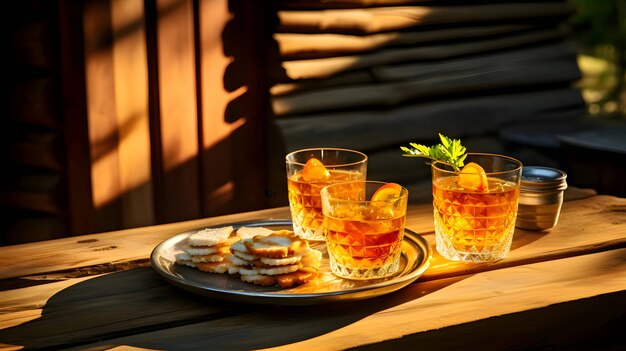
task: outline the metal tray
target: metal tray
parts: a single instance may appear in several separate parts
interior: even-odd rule
[[[336,277],[330,271],[325,242],[310,241],[310,246],[323,252],[322,264],[318,278],[308,283],[289,289],[282,289],[278,287],[263,287],[244,282],[227,274],[206,273],[190,267],[175,264],[175,254],[183,251],[182,246],[189,235],[203,228],[198,228],[175,235],[157,245],[151,254],[151,266],[167,281],[173,285],[197,294],[208,297],[239,302],[257,304],[292,305],[310,305],[341,301],[367,299],[396,291],[416,280],[429,266],[432,253],[426,239],[406,228],[402,247],[401,268],[397,274],[388,278],[373,280],[349,280]],[[231,225],[236,228],[260,226],[275,230],[282,229],[292,229],[292,220],[264,220],[223,224],[223,226]]]

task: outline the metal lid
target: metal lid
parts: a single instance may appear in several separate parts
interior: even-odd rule
[[[521,191],[545,192],[552,191],[561,191],[567,188],[566,178],[567,174],[560,170],[548,167],[536,166],[522,166],[521,185]]]

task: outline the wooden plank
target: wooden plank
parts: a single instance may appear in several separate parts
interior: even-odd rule
[[[57,151],[61,146],[60,134],[52,131],[36,132],[25,133],[22,140],[17,141],[10,145],[8,152],[10,161],[18,165],[23,165],[49,171],[60,172],[64,170],[64,161],[61,156]]]
[[[119,150],[117,148],[119,141],[118,125],[115,107],[115,95],[114,64],[113,59],[111,5],[110,1],[94,1],[85,2],[83,22],[85,55],[85,68],[87,101],[88,131],[90,149],[92,193],[93,205],[96,209],[95,218],[95,227],[97,231],[103,231],[117,229],[122,226],[122,209],[117,199],[122,192],[120,176]]]
[[[342,73],[382,65],[424,60],[442,60],[467,55],[476,54],[499,50],[508,49],[549,41],[555,41],[568,35],[562,28],[555,29],[539,30],[512,35],[502,38],[441,45],[429,45],[405,48],[390,48],[360,55],[353,55],[316,59],[288,61],[284,61],[281,65],[285,72],[278,76],[276,72],[272,72],[276,81],[280,81],[319,78],[326,78]]]
[[[267,44],[270,38],[265,20],[266,7],[255,2],[247,4],[222,0],[199,0],[198,31],[201,113],[201,136],[202,214],[208,216],[266,208],[265,187],[266,130],[267,105],[264,63],[266,59]]]
[[[261,348],[327,350],[343,349],[368,345],[456,325],[550,306],[556,304],[626,290],[626,249],[621,249],[446,279],[415,283],[393,294],[367,301],[298,308],[267,307],[228,304],[215,300],[194,298],[167,285],[154,273],[145,269],[94,277],[64,288],[48,299],[42,309],[40,318],[18,325],[13,322],[24,315],[24,310],[0,315],[0,340],[8,344],[34,348],[46,346],[86,348],[128,346],[156,349],[177,349],[189,345],[219,349],[257,349]],[[518,326],[519,330],[535,331],[534,323]],[[580,318],[562,321],[562,325],[580,324]],[[605,311],[619,309],[620,305],[601,306]],[[614,319],[604,322],[615,322],[620,313],[606,315]],[[524,340],[507,340],[516,344],[524,345]],[[578,311],[582,320],[589,311]],[[475,339],[468,335],[466,340],[471,344]]]
[[[546,307],[458,325],[402,337],[356,348],[360,351],[373,350],[409,350],[419,344],[420,350],[440,350],[449,349],[482,350],[486,349],[501,350],[516,348],[522,349],[583,350],[617,350],[626,348],[622,330],[626,322],[626,291],[622,291],[580,300],[555,304]],[[580,323],[575,321],[585,321]]]
[[[514,4],[486,4],[466,6],[414,6],[380,7],[357,9],[345,9],[317,11],[278,11],[278,32],[337,32],[361,34],[382,32],[409,28],[417,26],[440,24],[527,19],[532,19],[569,16],[575,12],[575,5],[567,3],[518,3]]]
[[[0,291],[0,315],[4,315],[9,313],[31,311],[41,309],[51,297],[63,290],[76,284],[80,284],[86,280],[94,277],[85,277],[81,278],[69,279],[61,282],[57,282],[25,288],[6,290]],[[2,328],[8,327],[8,324],[4,324]],[[9,319],[3,319],[5,323]]]
[[[504,91],[508,89],[523,88],[573,82],[581,77],[577,62],[574,57],[534,62],[519,59],[514,62],[483,62],[483,68],[445,72],[427,77],[412,78],[409,73],[404,80],[338,87],[276,97],[272,99],[272,110],[276,116],[305,114],[342,109],[382,108],[395,106],[417,98],[426,98],[449,97],[454,94],[473,93],[484,93],[490,91]]]
[[[400,81],[412,78],[426,78],[450,72],[477,70],[484,71],[488,67],[499,62],[508,62],[513,64],[517,61],[523,60],[528,63],[533,62],[538,62],[569,58],[575,60],[577,53],[576,49],[570,42],[560,42],[547,45],[535,46],[471,56],[431,62],[412,62],[390,65],[379,65],[360,70],[345,73],[322,79],[301,80],[296,82],[275,84],[270,89],[271,96],[279,96],[295,92],[325,89],[341,86],[382,82]]]
[[[233,155],[232,159],[235,185],[235,203],[237,212],[267,208],[269,195],[266,186],[268,168],[267,159],[269,158],[268,141],[272,136],[269,126],[269,105],[267,96],[268,78],[266,66],[274,62],[268,58],[271,44],[272,20],[274,14],[270,6],[261,2],[253,1],[248,3],[231,1],[228,6],[234,14],[236,20],[230,25],[240,27],[241,31],[238,39],[225,37],[226,49],[234,53],[235,61],[224,74],[225,79],[236,70],[241,70],[245,78],[245,94],[234,100],[229,104],[225,117],[227,121],[232,121],[234,116],[245,120],[245,124],[232,133]],[[242,38],[246,38],[243,43],[232,45],[239,42]],[[237,115],[238,111],[242,113],[241,117]]]
[[[199,58],[198,67],[200,75],[201,129],[201,156],[200,163],[202,178],[201,187],[202,213],[207,216],[232,211],[236,207],[234,191],[233,171],[231,161],[234,156],[229,136],[241,126],[244,121],[237,116],[227,120],[227,109],[231,101],[244,94],[245,88],[240,85],[241,77],[226,76],[226,71],[233,61],[232,53],[225,51],[223,35],[236,38],[237,34],[232,31],[233,15],[229,10],[228,2],[224,0],[215,1],[203,0],[199,2],[198,16],[199,20]],[[225,31],[227,25],[231,31]]]
[[[38,214],[24,215],[10,225],[3,235],[4,244],[9,245],[32,242],[50,240],[65,237],[64,233],[69,232],[67,224],[63,219],[63,217],[46,215],[40,213]]]
[[[278,8],[285,9],[320,9],[343,8],[351,9],[355,8],[405,5],[422,4],[432,4],[433,0],[300,0],[296,1],[290,0],[277,0],[275,3]],[[458,4],[458,1],[450,0],[438,0],[436,5],[453,5]],[[518,0],[502,0],[497,3],[516,3],[521,2]],[[552,0],[552,2],[559,2],[563,0]]]
[[[150,167],[150,149],[148,123],[146,53],[143,0],[128,0],[111,2],[90,2],[85,5],[85,59],[87,82],[87,94],[89,137],[91,148],[91,170],[93,206],[96,210],[96,230],[103,231],[154,223]]]
[[[365,316],[354,323],[333,330],[326,334],[288,345],[284,348],[304,348],[314,350],[323,350],[332,349],[326,345],[341,349],[375,343],[415,333],[506,314],[524,311],[614,291],[622,291],[626,289],[626,273],[623,256],[626,250],[615,250],[605,253],[540,263],[509,269],[503,269],[483,274],[466,276],[461,279],[455,279],[431,282],[440,289],[433,293],[430,284],[426,283],[413,284],[407,291],[402,291],[397,295],[410,294],[419,294],[420,298],[416,299],[404,298],[402,303],[396,304],[390,308],[375,307],[376,312]],[[607,286],[597,290],[589,284]],[[597,267],[604,267],[603,273],[598,272]],[[563,283],[566,276],[567,283]]]
[[[113,31],[113,62],[114,66],[113,77],[115,81],[115,113],[117,117],[119,140],[117,147],[119,155],[120,197],[122,228],[150,225],[155,223],[153,204],[151,173],[148,107],[148,75],[147,71],[144,4],[143,0],[125,0],[111,2],[111,16]]]
[[[189,297],[166,283],[150,268],[144,268],[85,279],[74,279],[67,282],[55,283],[51,286],[44,286],[0,292],[3,302],[0,306],[0,340],[5,343],[25,345],[29,348],[50,347],[66,348],[75,344],[92,342],[106,335],[131,334],[141,329],[151,330],[169,327],[178,323],[200,321],[215,318],[211,316],[225,311],[222,306],[202,304],[200,300]],[[24,324],[24,320],[36,316],[40,311],[40,317],[32,319]]]
[[[159,243],[177,233],[192,229],[254,219],[284,218],[290,218],[288,207],[229,215],[147,227],[129,229],[99,234],[86,235],[37,243],[0,247],[0,279],[30,275],[101,264],[116,263],[148,258],[153,248]],[[18,257],[29,257],[28,261]]]
[[[18,76],[12,80],[16,87],[12,90],[11,101],[11,117],[6,119],[12,123],[16,123],[42,127],[57,130],[61,127],[59,112],[55,103],[56,99],[55,93],[56,85],[55,80],[51,77],[30,78],[29,74],[14,72],[11,72]],[[50,31],[44,25],[38,30],[45,31]],[[16,38],[15,41],[28,41],[28,39],[22,38]],[[41,44],[50,40],[41,38]],[[19,57],[30,58],[30,54]],[[35,49],[36,45],[30,45]],[[26,63],[20,63],[22,66]]]
[[[157,20],[158,78],[160,113],[160,145],[154,146],[160,148],[161,166],[162,188],[157,189],[163,193],[158,197],[160,205],[158,222],[169,222],[197,218],[200,214],[200,206],[198,176],[199,143],[198,138],[198,116],[196,102],[196,75],[194,35],[193,4],[191,0],[156,0]]]
[[[430,42],[475,38],[513,33],[533,29],[534,25],[524,24],[516,25],[499,25],[437,29],[428,31],[410,32],[393,32],[381,33],[363,36],[339,34],[311,34],[289,33],[276,33],[273,37],[277,43],[281,57],[285,59],[294,58],[303,59],[324,56],[333,56],[374,50],[392,46],[411,45]]]
[[[363,152],[404,144],[410,141],[429,140],[438,133],[460,137],[479,135],[490,132],[497,132],[504,126],[511,123],[529,123],[550,118],[562,121],[574,120],[584,113],[584,103],[578,90],[567,88],[555,90],[537,91],[474,97],[460,97],[452,101],[428,101],[402,105],[395,108],[376,110],[369,109],[328,112],[297,117],[293,116],[277,119],[276,123],[282,133],[286,152],[309,147],[322,147],[327,146],[357,149]]]
[[[253,219],[282,218],[289,218],[288,208],[283,207],[274,209],[231,215],[151,227],[131,229],[107,233],[103,235],[90,235],[44,242],[11,246],[0,248],[0,279],[4,279],[52,272],[101,264],[123,262],[148,258],[151,251],[157,244],[177,233],[195,228]],[[622,214],[626,207],[626,200],[608,196],[596,196],[591,198],[564,203],[558,226],[547,233],[516,230],[511,252],[505,260],[492,264],[467,264],[448,261],[437,255],[433,247],[433,260],[423,279],[437,279],[444,276],[464,274],[471,272],[483,271],[505,266],[534,262],[544,256],[553,257],[565,257],[625,246],[626,241],[622,229],[626,222]],[[411,205],[407,220],[407,228],[421,234],[430,242],[431,246],[435,243],[433,232],[432,205],[428,204]],[[589,235],[589,231],[593,231],[597,235]],[[22,257],[30,257],[23,261]]]
[[[69,233],[75,235],[96,232],[92,191],[90,148],[88,133],[88,123],[86,85],[85,54],[82,19],[83,9],[67,0],[62,0],[58,2],[59,9],[58,14],[59,18],[58,23],[60,36],[59,41],[61,59],[60,63],[62,92],[63,97],[61,106],[64,123],[63,132],[67,141],[64,146],[67,157],[72,162],[66,162],[66,183],[72,186],[66,186]]]
[[[276,6],[280,8],[292,9],[301,9],[299,8],[309,9],[322,8],[320,9],[337,8],[352,8],[361,7],[380,6],[403,5],[425,3],[431,2],[431,0],[301,0],[297,1],[285,0],[276,0]]]
[[[65,215],[65,209],[61,204],[57,196],[50,193],[40,192],[20,191],[0,192],[1,195],[0,200],[0,205],[13,208],[17,208],[40,212],[55,215]]]

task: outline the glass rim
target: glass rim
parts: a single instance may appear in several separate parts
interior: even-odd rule
[[[386,202],[397,201],[403,199],[408,199],[409,192],[407,188],[399,184],[402,188],[400,196],[396,198],[385,200],[359,200],[345,199],[332,196],[328,193],[328,188],[335,186],[352,183],[369,183],[373,184],[375,183],[380,184],[380,186],[386,185],[394,182],[377,181],[373,180],[350,180],[348,181],[344,181],[331,184],[326,186],[321,189],[320,194],[321,197],[327,197],[332,200],[341,202],[362,203],[381,203]]]
[[[489,153],[467,153],[468,156],[485,156],[504,159],[512,162],[517,165],[514,169],[501,171],[493,171],[489,172],[485,171],[485,175],[494,175],[511,173],[520,172],[523,166],[522,162],[517,159],[510,156],[503,155],[499,154]],[[438,167],[438,164],[447,165],[445,166],[451,167],[450,165],[444,162],[440,161],[432,161],[431,166],[441,172],[452,174],[460,174],[464,172],[459,171],[449,170]]]
[[[363,159],[359,161],[343,163],[333,164],[324,164],[324,166],[331,167],[341,167],[354,165],[361,164],[368,161],[368,157],[365,153],[355,150],[342,148],[326,147],[322,147],[318,148],[309,148],[296,150],[289,153],[284,157],[287,163],[295,165],[303,166],[307,163],[303,163],[290,160],[289,157],[296,154],[311,151],[322,151],[326,150],[333,151],[339,151],[346,152],[359,155],[363,157]]]

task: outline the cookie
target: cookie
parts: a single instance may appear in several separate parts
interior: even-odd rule
[[[225,243],[221,244],[212,246],[193,246],[186,249],[187,253],[191,255],[202,255],[221,254],[225,254],[230,252],[230,244]]]
[[[225,260],[225,256],[223,255],[217,254],[214,254],[210,255],[192,255],[192,263],[209,262],[221,262]]]
[[[312,267],[303,267],[294,272],[277,275],[265,275],[261,274],[241,275],[240,278],[243,281],[262,286],[271,286],[277,284],[282,288],[290,288],[294,286],[304,284],[316,278],[318,271]]]
[[[203,272],[238,275],[242,281],[262,286],[278,285],[284,288],[306,283],[315,278],[321,262],[321,252],[310,248],[307,240],[298,237],[291,231],[286,230],[274,231],[261,227],[241,227],[233,234],[233,227],[221,227],[204,229],[190,235],[187,240],[186,252],[176,254],[176,263],[196,268]]]
[[[252,267],[247,267],[244,269],[240,269],[239,272],[242,275],[278,275],[297,271],[300,267],[297,263],[296,265],[274,266],[270,268]]]
[[[229,272],[229,268],[233,265],[227,260],[223,260],[225,261],[217,262],[201,262],[195,263],[196,267],[200,270],[204,272],[215,273],[225,273]]]
[[[196,267],[192,260],[192,256],[185,252],[183,252],[175,254],[175,262],[181,265],[185,265],[191,267]]]
[[[301,254],[292,256],[284,258],[274,258],[262,257],[258,259],[258,261],[265,265],[270,266],[279,266],[296,264],[300,262],[302,258],[304,253]]]
[[[276,284],[276,278],[272,276],[260,275],[241,275],[240,278],[242,281],[250,283],[261,286],[271,286]]]
[[[238,229],[237,229],[236,233],[239,238],[244,239],[251,239],[256,236],[266,236],[274,232],[274,231],[271,230],[263,227],[242,227]]]
[[[228,273],[231,275],[238,275],[240,270],[241,269],[246,267],[242,266],[241,266],[234,264],[231,261],[231,263],[228,267]]]
[[[241,258],[233,254],[230,258],[230,261],[234,264],[240,266],[248,266],[252,265],[252,262],[249,261]]]
[[[277,231],[265,237],[255,237],[251,239],[247,239],[243,240],[243,243],[251,254],[261,257],[272,258],[285,258],[297,254],[302,251],[308,249],[308,242],[294,234],[293,231],[281,230],[282,231]]]
[[[250,262],[259,259],[259,257],[251,254],[248,250],[246,246],[244,244],[244,240],[241,240],[234,243],[230,246],[230,250],[232,254],[244,260],[246,260]]]
[[[207,228],[199,231],[189,236],[188,241],[189,246],[212,246],[224,243],[228,240],[233,230],[233,226],[226,226],[228,227],[212,228]]]
[[[289,288],[298,285],[304,284],[316,278],[319,269],[312,267],[304,267],[294,272],[276,276],[276,280],[278,284],[283,288]]]

